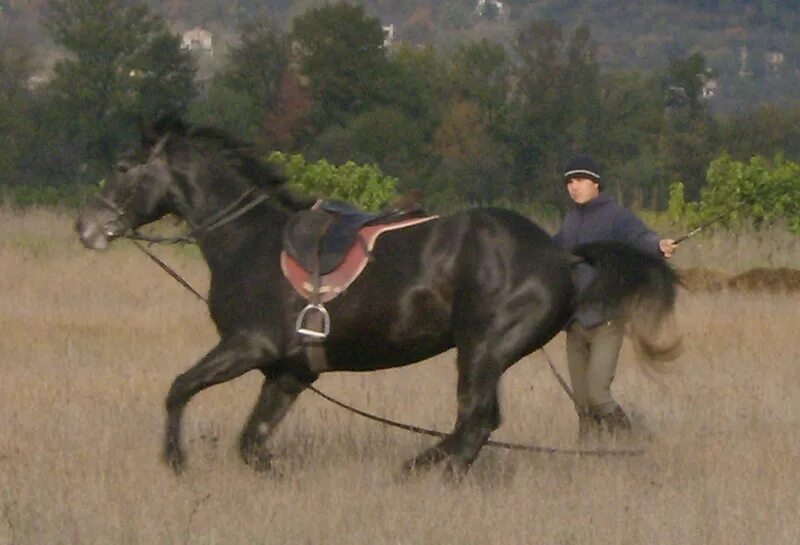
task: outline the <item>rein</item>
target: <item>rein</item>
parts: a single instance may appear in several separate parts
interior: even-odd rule
[[[492,447],[510,450],[551,454],[560,454],[601,457],[606,456],[633,456],[642,455],[645,451],[643,447],[626,449],[578,449],[562,448],[488,440],[485,445]],[[373,421],[389,426],[423,435],[438,437],[446,437],[448,433],[396,421],[362,410],[333,398],[309,383],[307,388],[320,397],[345,410]],[[141,251],[170,276],[199,299],[207,304],[208,300],[203,296],[175,271],[141,244],[138,239],[131,236],[127,236],[136,246]],[[565,381],[557,371],[547,353],[541,349],[551,369],[568,396],[574,401],[574,395]],[[162,240],[149,239],[148,242],[161,242]],[[225,223],[232,220],[226,218]]]
[[[179,243],[196,243],[196,235],[213,231],[229,223],[243,215],[259,204],[268,199],[272,196],[261,191],[246,205],[238,207],[258,189],[254,187],[244,192],[237,200],[209,218],[201,225],[193,227],[183,234],[172,237],[154,237],[141,234],[134,230],[129,234],[123,235],[123,238],[127,238],[133,241],[142,241],[152,243],[172,244]],[[104,204],[109,205],[105,200],[101,200]],[[116,207],[112,208],[116,211]]]

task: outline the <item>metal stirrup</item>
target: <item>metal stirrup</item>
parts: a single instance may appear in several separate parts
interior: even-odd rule
[[[320,339],[324,339],[329,335],[330,329],[330,317],[328,311],[322,304],[316,303],[311,303],[302,309],[297,318],[295,326],[297,333],[303,335]],[[308,312],[312,310],[318,312],[322,321],[321,330],[311,329],[304,326]]]

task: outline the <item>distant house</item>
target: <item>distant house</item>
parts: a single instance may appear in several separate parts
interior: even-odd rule
[[[475,13],[480,16],[484,15],[487,9],[493,9],[497,20],[506,21],[508,20],[510,14],[510,10],[508,6],[499,0],[478,0],[475,9]]]
[[[394,24],[391,24],[382,26],[384,33],[384,40],[383,44],[386,48],[390,47],[393,43],[394,39],[394,34],[395,30],[394,28]]]
[[[740,77],[749,77],[753,75],[749,65],[749,51],[747,46],[740,46],[738,50],[739,62],[739,73],[738,71]]]
[[[181,47],[186,50],[205,53],[211,56],[214,56],[213,43],[213,36],[211,32],[200,27],[195,27],[183,33],[181,39]]]
[[[785,60],[783,52],[771,46],[764,54],[764,59],[768,75],[776,75],[780,72]]]
[[[709,99],[714,98],[717,94],[719,89],[719,85],[717,79],[712,77],[703,77],[703,84],[701,90],[701,97],[705,99]]]

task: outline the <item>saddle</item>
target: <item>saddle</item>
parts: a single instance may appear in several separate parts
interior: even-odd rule
[[[375,242],[381,233],[433,220],[438,216],[426,216],[416,200],[405,199],[396,205],[377,213],[366,212],[348,203],[340,201],[320,201],[310,209],[294,214],[285,227],[283,235],[283,250],[280,257],[281,267],[284,275],[298,293],[311,302],[317,304],[328,302],[344,291],[362,272],[370,259]]]

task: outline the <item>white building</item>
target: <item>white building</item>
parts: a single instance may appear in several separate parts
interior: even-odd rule
[[[497,14],[497,19],[503,21],[508,20],[510,10],[508,6],[498,0],[478,0],[476,5],[475,12],[478,16],[483,16],[488,4],[494,7]]]
[[[210,31],[207,30],[200,27],[195,27],[183,33],[181,40],[181,47],[186,50],[203,52],[211,56],[214,56],[213,45],[213,36]]]
[[[387,48],[391,46],[394,40],[394,24],[387,25],[383,25],[382,28],[384,32],[384,40],[383,45]]]

